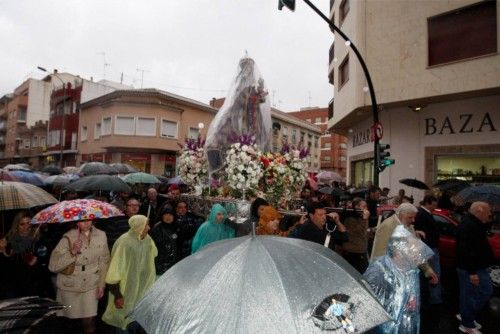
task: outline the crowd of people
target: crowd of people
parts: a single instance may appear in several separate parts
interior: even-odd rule
[[[96,221],[82,221],[75,224],[30,225],[32,212],[19,212],[13,219],[9,232],[0,240],[1,264],[10,275],[2,275],[0,285],[0,299],[37,295],[54,298],[62,304],[70,306],[59,311],[57,315],[66,320],[65,329],[69,326],[87,333],[103,332],[116,333],[141,333],[142,329],[129,315],[136,304],[159,277],[182,259],[216,241],[254,234],[302,239],[323,245],[338,253],[365,278],[395,321],[380,326],[375,330],[382,333],[418,333],[420,324],[420,295],[426,293],[425,302],[438,305],[442,303],[438,244],[439,233],[431,213],[438,206],[438,199],[431,195],[426,195],[418,209],[411,203],[412,199],[400,192],[393,202],[397,204],[394,215],[382,220],[377,211],[378,204],[389,197],[386,190],[371,186],[365,196],[342,199],[305,188],[301,195],[306,212],[290,215],[273,207],[261,197],[252,201],[249,218],[241,224],[231,221],[224,206],[215,203],[206,218],[191,211],[178,186],[172,185],[165,192],[152,187],[140,193],[118,192],[111,197],[101,193],[90,196],[109,202],[122,210],[125,216]],[[486,269],[492,260],[484,226],[491,218],[491,209],[486,203],[477,202],[472,204],[459,226],[457,234],[457,268],[460,292],[460,331],[468,333],[479,333],[477,315],[493,292]],[[66,193],[66,200],[89,195]],[[419,280],[419,270],[425,279]]]

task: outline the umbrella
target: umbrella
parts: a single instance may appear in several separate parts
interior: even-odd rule
[[[0,182],[0,210],[22,209],[26,209],[34,207],[57,203],[57,199],[44,190],[36,186],[27,183],[17,182]]]
[[[79,179],[79,176],[75,174],[63,174],[59,175],[54,175],[47,177],[44,181],[46,185],[50,185],[57,186],[69,184],[69,183]]]
[[[123,216],[124,214],[116,207],[108,203],[90,199],[78,199],[74,200],[64,201],[49,207],[39,212],[33,217],[31,222],[32,224],[55,223],[73,222],[86,220],[103,219],[118,216]]]
[[[40,171],[47,174],[52,175],[58,175],[63,173],[63,170],[60,168],[54,165],[48,165],[44,167],[40,170]]]
[[[79,168],[75,166],[67,166],[63,168],[63,171],[66,173],[70,174],[77,173]]]
[[[481,186],[474,186],[464,189],[454,196],[452,200],[456,205],[461,206],[478,201],[482,201],[487,203],[491,206],[493,211],[497,211],[500,210],[500,186],[490,185],[485,185]]]
[[[319,188],[319,192],[333,196],[338,197],[345,195],[344,191],[343,190],[339,188],[329,187],[324,187],[320,189]]]
[[[25,297],[0,301],[0,332],[4,333],[22,333],[27,332],[47,317],[54,314],[56,311],[66,307],[50,299],[32,296],[28,297]]]
[[[9,164],[5,166],[4,169],[10,171],[18,170],[27,171],[31,171],[31,169],[28,165],[24,164]]]
[[[126,174],[138,172],[138,170],[131,166],[131,165],[123,163],[114,163],[109,165],[114,168],[121,174]]]
[[[457,193],[462,190],[466,188],[471,186],[469,182],[463,180],[457,179],[446,179],[448,180],[443,180],[439,181],[433,185],[433,187],[438,188],[443,192],[447,191],[453,193]]]
[[[403,179],[399,180],[399,182],[410,187],[425,190],[429,190],[429,187],[423,182],[416,179],[412,179],[406,178],[408,179]]]
[[[125,176],[123,179],[126,183],[133,184],[139,183],[150,184],[158,184],[162,182],[156,177],[150,174],[141,172],[135,172],[137,173],[132,173]]]
[[[171,178],[168,182],[168,184],[177,184],[175,185],[185,184],[185,183],[180,176],[175,176],[177,177]]]
[[[337,318],[328,318],[315,312],[323,306],[324,299],[336,295],[346,295],[339,301],[339,307],[346,307],[340,313],[348,317],[357,332],[362,332],[389,320],[389,316],[377,301],[361,275],[336,253],[321,245],[299,239],[266,236],[254,237],[249,236],[215,242],[173,266],[154,284],[135,308],[132,315],[148,333],[323,333],[322,328],[331,328],[330,333],[346,333]]]
[[[130,188],[123,180],[116,176],[106,175],[92,175],[90,176],[85,176],[74,182],[66,186],[65,189],[73,191],[106,191],[127,192],[131,192]]]
[[[309,186],[310,186],[312,190],[317,191],[318,189],[318,185],[316,181],[317,180],[313,180],[315,179],[311,177],[308,177],[307,182],[308,180]]]
[[[83,164],[80,168],[79,167],[78,173],[85,175],[112,174],[118,174],[118,171],[112,167],[104,163],[100,162],[91,162]]]
[[[319,180],[332,182],[344,182],[344,178],[342,176],[335,172],[331,171],[322,171],[316,175],[316,178]]]
[[[369,189],[367,188],[353,188],[355,189],[351,189],[347,192],[353,197],[360,197],[365,198],[367,193],[368,193]]]
[[[0,169],[0,181],[18,181],[17,177],[16,177],[9,171],[2,169]]]
[[[160,182],[161,183],[168,183],[168,179],[169,180],[167,177],[160,175],[156,175],[156,177]]]
[[[19,182],[29,183],[30,184],[38,186],[43,186],[44,182],[40,176],[36,174],[29,171],[18,170],[14,170],[10,172],[10,173],[16,177]]]

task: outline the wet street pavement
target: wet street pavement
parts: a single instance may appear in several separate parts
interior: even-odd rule
[[[424,334],[451,334],[462,333],[458,330],[459,322],[456,318],[458,311],[458,296],[459,296],[457,275],[455,269],[445,269],[442,273],[443,299],[443,304],[438,307],[431,307],[422,311],[421,325],[421,333]],[[478,322],[483,326],[481,332],[487,334],[495,334],[500,333],[500,290],[497,288],[494,295],[490,301],[489,305],[484,309]]]

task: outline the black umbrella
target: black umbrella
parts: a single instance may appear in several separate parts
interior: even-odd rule
[[[347,192],[353,197],[360,197],[364,198],[366,195],[368,191],[368,188],[359,188],[355,189],[352,189]]]
[[[55,313],[56,311],[65,307],[60,304],[59,303],[47,298],[35,297],[25,297],[0,301],[0,332],[4,333],[22,333],[27,332],[29,328],[32,328],[45,318]]]
[[[484,185],[482,186],[473,186],[464,189],[452,198],[452,200],[456,205],[460,206],[464,206],[471,203],[478,201],[482,201],[488,203],[492,208],[494,212],[500,210],[500,186],[490,185]]]
[[[67,185],[65,189],[72,191],[108,191],[127,192],[131,192],[131,189],[123,180],[116,176],[106,175],[92,175],[83,177],[76,181]]]
[[[135,173],[139,171],[130,165],[125,163],[112,163],[114,164],[110,164],[110,166],[117,170],[120,174],[124,174]]]
[[[84,164],[79,168],[78,173],[86,175],[92,175],[107,174],[109,175],[114,174],[118,174],[118,171],[114,168],[113,167],[101,162],[90,162]]]
[[[44,167],[40,170],[40,171],[47,174],[52,175],[58,175],[63,173],[63,170],[60,168],[54,165],[48,165]]]
[[[324,187],[318,190],[318,191],[322,193],[337,197],[339,197],[345,195],[344,191],[343,190],[339,188],[329,187]]]
[[[457,179],[446,179],[448,180],[443,180],[439,181],[432,186],[435,188],[439,188],[442,192],[446,192],[457,193],[466,188],[470,187],[472,185],[468,182],[463,180]]]
[[[419,180],[415,179],[411,179],[407,178],[408,179],[401,179],[399,182],[410,187],[425,190],[429,190],[430,188],[423,182]]]

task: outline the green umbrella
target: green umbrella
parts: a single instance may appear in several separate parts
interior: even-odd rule
[[[125,176],[123,179],[126,183],[133,184],[139,183],[148,184],[157,184],[161,183],[159,179],[154,176],[153,175],[141,172],[135,172],[137,173],[132,173]]]

